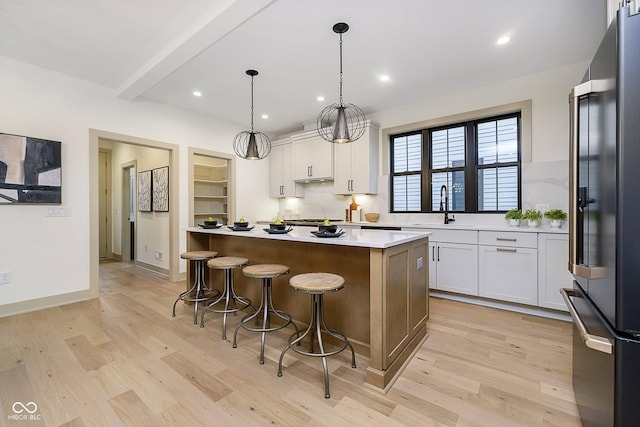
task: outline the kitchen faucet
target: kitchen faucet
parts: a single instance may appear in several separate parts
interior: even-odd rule
[[[448,216],[448,193],[446,185],[442,185],[440,189],[440,212],[444,212],[444,224],[449,224],[449,222],[454,222],[456,218],[451,218],[451,220]],[[444,207],[443,204],[443,190],[444,192]]]

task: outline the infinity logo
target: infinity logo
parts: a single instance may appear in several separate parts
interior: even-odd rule
[[[14,413],[19,414],[23,412],[24,411],[28,412],[30,414],[34,414],[38,409],[38,405],[34,402],[30,402],[26,403],[26,405],[21,402],[17,401],[19,402],[14,402],[12,406],[12,409]]]

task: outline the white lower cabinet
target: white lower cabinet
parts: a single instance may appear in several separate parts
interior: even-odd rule
[[[530,305],[537,305],[538,291],[537,237],[535,233],[499,232],[479,231],[479,296]]]
[[[543,307],[560,310],[567,311],[567,307],[559,291],[560,288],[572,288],[573,279],[567,267],[568,261],[568,236],[563,234],[539,233],[538,238],[538,304]]]
[[[450,232],[439,230],[431,230],[434,240],[430,241],[429,264],[429,287],[434,289],[471,295],[478,295],[478,257],[477,232],[455,230]],[[453,243],[455,242],[467,242],[465,243]]]
[[[480,246],[479,253],[479,295],[488,298],[532,305],[537,305],[537,250],[529,248],[519,248],[484,246]]]
[[[430,289],[553,309],[568,311],[559,292],[560,288],[572,286],[572,275],[567,271],[568,253],[568,238],[566,234],[555,233],[482,230],[478,231],[460,230],[426,229],[433,234],[429,237],[429,285]],[[403,227],[403,230],[417,230],[411,227]]]

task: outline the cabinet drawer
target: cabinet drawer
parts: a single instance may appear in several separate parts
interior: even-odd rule
[[[432,241],[467,244],[478,244],[478,232],[474,230],[455,230],[431,229],[420,228],[419,231],[427,231],[432,233],[428,240]],[[415,230],[417,228],[403,227],[403,230]]]
[[[537,233],[515,232],[511,232],[479,231],[479,244],[484,245],[512,247],[537,248]]]

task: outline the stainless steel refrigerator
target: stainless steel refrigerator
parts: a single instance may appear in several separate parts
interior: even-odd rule
[[[571,128],[570,203],[569,221],[570,237],[569,269],[574,276],[573,289],[563,289],[562,293],[573,318],[573,382],[576,398],[584,426],[640,426],[640,16],[635,5],[627,5],[619,9],[585,75],[583,82],[572,90],[570,96]]]

